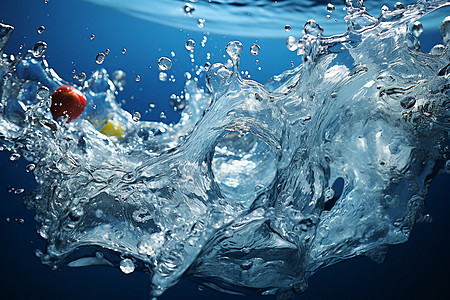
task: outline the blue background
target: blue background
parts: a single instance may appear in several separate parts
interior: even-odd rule
[[[225,46],[231,40],[238,39],[243,42],[245,49],[242,59],[241,70],[248,70],[254,79],[263,82],[272,76],[300,63],[300,58],[285,48],[284,41],[287,34],[280,28],[280,39],[259,39],[255,29],[255,38],[244,38],[229,36],[209,35],[205,49],[199,44],[204,33],[185,31],[139,20],[110,9],[75,0],[49,0],[49,4],[44,4],[44,0],[0,0],[0,21],[15,26],[15,31],[6,49],[7,53],[18,53],[31,48],[40,39],[48,43],[46,57],[50,64],[65,80],[75,82],[72,76],[81,72],[90,73],[100,67],[95,62],[95,56],[107,48],[111,50],[103,65],[110,73],[116,69],[122,69],[128,74],[128,83],[119,97],[128,111],[140,111],[144,120],[159,120],[161,110],[169,117],[164,122],[175,122],[179,115],[168,106],[168,98],[173,92],[179,95],[184,86],[183,73],[192,69],[188,52],[184,48],[185,41],[191,37],[197,42],[195,54],[196,64],[203,65],[206,61],[206,53],[211,52],[210,62],[225,62],[227,58],[223,57]],[[45,244],[36,232],[37,224],[34,220],[34,213],[25,209],[22,203],[23,194],[16,195],[7,191],[8,186],[32,191],[35,185],[33,175],[25,172],[26,161],[22,159],[16,162],[9,161],[9,153],[0,152],[0,268],[2,276],[0,283],[0,299],[147,299],[150,290],[148,275],[137,272],[125,276],[120,270],[104,267],[73,268],[63,267],[56,271],[52,271],[33,255],[36,248],[43,249]],[[433,216],[433,223],[416,225],[409,243],[390,248],[384,264],[376,264],[366,258],[358,258],[341,263],[320,271],[309,280],[310,288],[297,299],[450,299],[450,255],[450,222],[447,215],[450,210],[449,175],[439,175],[434,182],[426,202],[426,211]],[[232,296],[209,290],[199,291],[197,284],[184,279],[177,285],[166,292],[160,299],[259,299],[259,297]],[[176,82],[162,82],[158,80],[157,59],[162,56],[170,57],[171,50],[176,53],[172,68],[167,74],[175,76]],[[422,43],[428,50],[431,44],[430,39],[438,41],[437,30],[429,31]],[[300,36],[300,25],[307,21],[307,16],[302,16],[289,34]],[[250,54],[249,48],[255,41],[261,46],[261,52],[256,58]],[[149,103],[156,103],[156,108],[146,113]],[[37,30],[43,24],[46,28],[42,35],[38,35]],[[14,218],[24,218],[25,224],[15,223]],[[133,81],[136,74],[141,76],[141,82]],[[121,53],[123,47],[127,49],[126,55]],[[260,60],[259,66],[255,64],[255,58]],[[91,34],[95,34],[94,40],[90,40]],[[199,84],[205,84],[202,76]]]

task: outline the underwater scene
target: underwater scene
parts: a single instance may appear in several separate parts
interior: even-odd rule
[[[450,167],[450,2],[441,0],[398,1],[226,0],[0,0],[0,163],[1,167],[0,202],[1,271],[4,275],[0,285],[1,299],[423,299],[449,299]]]

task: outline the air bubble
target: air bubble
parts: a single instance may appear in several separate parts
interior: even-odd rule
[[[423,26],[420,21],[415,21],[417,22],[414,22],[410,30],[413,35],[418,38],[423,32]]]
[[[38,89],[36,94],[37,98],[37,100],[42,101],[44,101],[48,99],[49,95],[49,89],[45,86],[43,86]]]
[[[193,51],[195,47],[196,44],[194,40],[190,39],[187,42],[186,40],[185,46],[186,50],[191,51]]]
[[[312,19],[310,19],[305,23],[304,28],[305,33],[310,35],[317,36],[321,35],[322,34],[324,30],[318,23],[318,22]]]
[[[86,80],[87,75],[85,74],[87,73],[82,72],[77,75],[79,82],[84,82],[82,81]]]
[[[37,31],[39,33],[37,34],[42,34],[45,30],[45,25],[44,27],[43,25],[39,27]]]
[[[22,156],[18,153],[14,153],[10,155],[9,159],[12,161],[16,161],[20,159],[21,157]]]
[[[398,10],[405,9],[405,7],[403,3],[399,2],[397,2],[394,6],[394,10]]]
[[[21,194],[26,190],[22,188],[19,188],[15,190],[14,193],[17,194]]]
[[[205,24],[205,21],[207,20],[203,19],[199,19],[198,18],[197,23],[198,28],[203,28]]]
[[[137,112],[134,112],[132,116],[132,120],[135,122],[137,122],[141,119],[141,115],[140,113],[136,111]]]
[[[28,164],[25,169],[26,169],[26,172],[29,173],[35,170],[36,166],[34,163],[30,163],[32,164]]]
[[[208,71],[211,65],[211,63],[210,62],[206,62],[204,65],[205,71]]]
[[[38,41],[34,46],[32,52],[33,50],[33,56],[37,58],[37,57],[41,57],[43,55],[47,48],[47,43],[42,41]]]
[[[95,34],[91,34],[90,39],[91,41],[95,39]]]
[[[297,50],[298,47],[297,40],[294,36],[289,36],[286,40],[286,46],[288,50],[293,51]]]
[[[105,51],[105,55],[108,55],[110,53],[110,49],[108,47]]]
[[[161,112],[159,117],[162,119],[166,119],[167,118],[164,112]]]
[[[416,102],[415,98],[411,96],[407,96],[400,101],[400,105],[405,109],[410,109],[414,106]]]
[[[105,60],[105,54],[101,52],[99,53],[98,53],[95,59],[96,63],[99,64],[103,64],[103,63]]]
[[[430,51],[430,54],[435,55],[440,55],[444,53],[445,48],[446,47],[441,44],[439,44],[435,45]]]
[[[127,50],[126,48],[123,48],[121,53],[124,54],[128,51]]]
[[[250,48],[250,50],[251,54],[255,55],[255,56],[259,54],[260,50],[260,46],[257,44],[253,44]]]
[[[289,32],[291,29],[291,25],[287,25],[289,24],[285,25],[285,27],[284,27],[286,32]]]
[[[142,81],[141,80],[141,76],[140,75],[136,75],[135,77],[135,81],[138,82]]]
[[[333,4],[329,3],[327,5],[327,11],[330,13],[334,11],[335,10],[335,6]]]
[[[161,71],[165,71],[169,70],[172,66],[172,62],[169,58],[165,57],[161,57],[158,61],[158,66]]]
[[[168,77],[167,73],[163,72],[160,72],[158,78],[159,76],[159,80],[163,82],[167,81]]]
[[[135,266],[132,260],[128,258],[121,260],[120,265],[120,269],[123,273],[128,274],[134,272],[135,268]]]
[[[187,3],[183,5],[182,8],[185,14],[186,14],[190,16],[195,11],[195,7],[188,3]]]

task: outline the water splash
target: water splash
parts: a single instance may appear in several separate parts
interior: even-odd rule
[[[43,262],[55,267],[64,262],[77,266],[95,264],[114,265],[127,273],[146,267],[152,272],[152,295],[159,296],[185,273],[218,290],[252,294],[277,294],[281,297],[306,290],[306,279],[319,269],[348,258],[364,254],[380,262],[388,245],[406,242],[416,221],[420,220],[428,185],[437,172],[443,169],[449,130],[449,53],[447,43],[447,21],[442,25],[443,49],[437,56],[421,52],[419,40],[421,30],[417,21],[427,13],[447,4],[444,0],[423,2],[407,9],[385,10],[378,19],[370,16],[360,2],[347,1],[347,34],[325,38],[321,25],[312,20],[305,23],[304,37],[296,41],[304,65],[275,76],[264,85],[240,77],[238,61],[244,46],[238,41],[229,42],[226,49],[233,63],[231,70],[219,63],[211,65],[206,76],[209,93],[199,88],[196,79],[186,75],[185,98],[180,122],[175,125],[142,121],[120,108],[115,99],[115,90],[123,87],[124,74],[117,72],[110,77],[104,68],[97,71],[80,86],[89,104],[79,119],[66,123],[64,119],[52,120],[48,95],[64,82],[42,57],[29,53],[21,57],[3,55],[0,65],[2,98],[0,120],[0,140],[15,156],[20,155],[34,164],[33,171],[39,188],[25,198],[27,207],[36,211],[41,235],[48,243],[47,253],[40,255]],[[98,255],[96,245],[124,256],[118,259]],[[11,35],[12,27],[2,25],[0,51]],[[339,184],[343,186],[341,193],[333,193]]]

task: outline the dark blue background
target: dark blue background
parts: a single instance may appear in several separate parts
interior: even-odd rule
[[[135,19],[113,10],[74,0],[49,0],[49,4],[44,4],[44,0],[0,0],[0,21],[15,26],[15,31],[6,49],[7,53],[18,53],[20,45],[24,45],[23,49],[28,49],[41,39],[49,44],[46,56],[51,66],[66,80],[72,81],[73,71],[90,73],[98,68],[94,56],[107,48],[112,49],[102,66],[110,72],[121,68],[128,74],[128,84],[118,98],[125,101],[124,107],[130,111],[139,110],[145,120],[159,120],[160,111],[164,111],[169,118],[165,121],[174,122],[179,115],[168,106],[169,96],[173,93],[179,94],[183,87],[182,74],[192,68],[184,43],[188,38],[196,39],[196,63],[203,65],[207,51],[211,52],[211,62],[226,61],[223,57],[225,45],[231,40],[240,39],[245,47],[241,69],[249,70],[253,78],[263,82],[271,76],[291,67],[292,62],[296,65],[300,62],[299,58],[284,47],[285,33],[280,29],[280,39],[259,39],[255,30],[255,39],[227,36],[209,35],[206,48],[199,46],[203,33],[182,31],[178,28],[171,28]],[[29,192],[35,185],[32,175],[25,172],[26,161],[11,162],[8,158],[10,153],[0,152],[0,265],[2,277],[0,281],[0,299],[147,299],[149,292],[149,275],[137,272],[126,276],[120,270],[104,267],[73,268],[63,267],[56,271],[52,271],[33,255],[36,248],[43,249],[45,244],[37,235],[33,212],[26,210],[22,203],[23,194],[17,195],[7,192],[7,187],[24,188]],[[320,271],[309,280],[310,288],[299,299],[450,299],[450,263],[450,246],[449,242],[450,226],[448,215],[450,210],[449,175],[440,175],[436,179],[427,198],[426,211],[432,215],[434,220],[431,224],[418,224],[407,244],[391,247],[384,264],[376,264],[365,258],[352,259]],[[199,291],[196,284],[183,279],[179,284],[167,291],[161,299],[257,299],[252,297],[231,296],[209,290]],[[157,59],[162,56],[170,56],[171,50],[176,53],[173,66],[168,73],[175,76],[176,82],[159,82],[158,77]],[[260,55],[253,58],[248,49],[256,40],[261,47]],[[158,105],[152,112],[145,113],[150,102]],[[37,30],[42,24],[47,28],[42,35],[37,35]],[[259,58],[262,71],[258,71],[254,60]],[[299,26],[294,25],[293,35],[299,36]],[[25,224],[15,223],[14,218],[24,218]],[[139,83],[133,80],[137,73],[143,78]],[[126,55],[120,54],[123,48],[127,49]],[[96,35],[95,40],[90,40],[91,33]],[[307,20],[299,18],[299,25]]]

